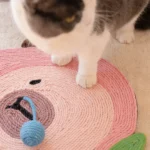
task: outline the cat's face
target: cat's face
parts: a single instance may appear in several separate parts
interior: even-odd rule
[[[84,9],[84,4],[82,0],[22,0],[22,3],[24,10],[25,11],[28,23],[34,32],[45,38],[47,38],[57,36],[63,33],[67,33],[73,30],[76,25],[77,24],[81,21],[82,15],[82,13]]]
[[[95,20],[95,14],[96,0],[40,0],[11,0],[12,15],[18,27],[25,37],[34,45],[38,48],[49,54],[62,55],[78,53],[75,51],[80,51],[80,49],[84,47],[85,43],[87,43],[87,39],[93,30],[93,23]]]

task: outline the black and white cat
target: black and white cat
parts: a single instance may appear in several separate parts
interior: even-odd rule
[[[97,80],[97,63],[101,56],[109,41],[111,36],[114,36],[119,42],[124,43],[131,43],[134,39],[134,29],[135,23],[145,8],[148,6],[149,0],[11,0],[11,5],[14,18],[19,28],[26,37],[35,45],[40,49],[49,54],[52,54],[52,62],[60,66],[68,64],[72,60],[72,56],[77,55],[79,60],[79,66],[77,75],[76,80],[77,84],[85,88],[89,88],[96,84]]]

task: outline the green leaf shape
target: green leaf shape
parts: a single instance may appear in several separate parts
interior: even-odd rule
[[[145,135],[141,133],[138,133],[134,134],[122,140],[113,146],[110,150],[143,150],[145,149],[146,139]]]

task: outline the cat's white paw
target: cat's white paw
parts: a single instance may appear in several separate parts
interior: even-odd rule
[[[71,56],[62,56],[64,57],[52,55],[51,59],[52,63],[58,65],[58,66],[62,66],[66,65],[71,62],[72,58]]]
[[[76,83],[82,87],[85,88],[91,88],[93,86],[97,83],[97,79],[96,75],[88,75],[90,76],[86,75],[80,75],[78,72],[76,79]]]
[[[133,42],[134,42],[135,36],[133,31],[132,31],[121,30],[116,33],[116,38],[120,43],[125,44],[129,44]]]

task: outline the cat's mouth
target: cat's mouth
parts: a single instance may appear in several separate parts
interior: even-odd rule
[[[21,97],[26,96],[27,96],[31,98],[34,103],[36,107],[37,113],[37,120],[41,122],[44,126],[46,128],[48,128],[53,121],[55,114],[54,108],[52,104],[47,98],[40,94],[34,91],[30,90],[20,90],[22,91],[17,91],[9,94],[4,97],[1,101],[0,110],[0,126],[5,132],[6,133],[13,138],[20,138],[20,129],[24,122],[26,122],[33,119],[32,112],[29,104],[28,103],[28,102],[22,100],[23,98]]]

